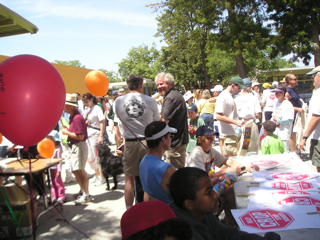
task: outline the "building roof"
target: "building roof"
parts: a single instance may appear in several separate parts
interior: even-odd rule
[[[38,32],[39,29],[34,25],[19,15],[8,8],[1,4],[0,5],[0,37],[4,37],[9,36],[21,34],[28,33],[34,34]]]

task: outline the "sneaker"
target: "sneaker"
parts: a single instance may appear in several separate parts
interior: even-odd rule
[[[73,195],[74,198],[77,199],[83,195],[83,193],[81,189],[80,190],[78,193],[74,194]]]
[[[90,183],[94,183],[98,181],[98,178],[95,174],[89,181]]]
[[[106,179],[101,177],[98,177],[98,179],[95,183],[94,186],[99,186],[106,183]]]
[[[75,182],[77,180],[75,178],[71,176],[71,177],[66,178],[64,182],[65,183]]]
[[[88,195],[90,196],[86,196],[82,195],[81,197],[77,199],[74,203],[76,204],[74,205],[86,204],[84,203],[90,202],[94,199],[92,199],[92,196]]]

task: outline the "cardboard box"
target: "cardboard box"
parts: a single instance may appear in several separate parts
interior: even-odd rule
[[[27,195],[21,189],[16,186],[10,187],[0,187],[3,191],[16,218],[23,232],[25,237],[32,236],[32,226],[31,209],[30,200]],[[23,238],[23,236],[19,229],[19,228],[14,219],[7,205],[4,200],[3,194],[0,194],[0,239],[6,239]],[[37,215],[37,204],[35,204],[35,218]],[[27,188],[24,185],[23,188]]]

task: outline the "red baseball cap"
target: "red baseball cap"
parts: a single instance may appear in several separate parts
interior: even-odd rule
[[[155,201],[149,201],[136,204],[130,208],[122,215],[121,222],[121,227],[122,237],[124,240],[133,235],[141,231],[157,225],[161,222],[174,218],[176,218],[176,216],[171,208],[165,203],[156,199]]]

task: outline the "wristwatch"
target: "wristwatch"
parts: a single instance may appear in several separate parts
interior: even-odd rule
[[[308,138],[309,137],[303,136],[303,139],[307,140]]]

